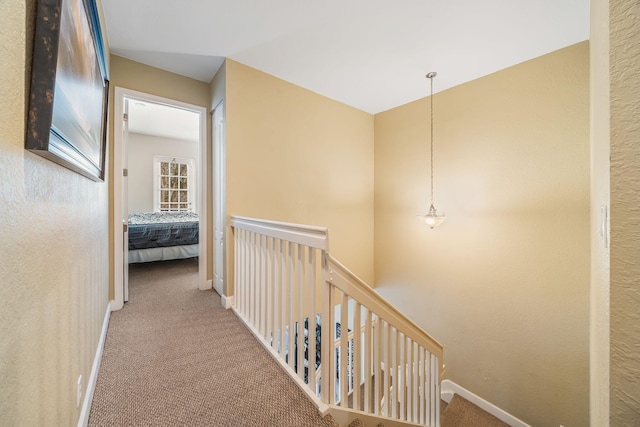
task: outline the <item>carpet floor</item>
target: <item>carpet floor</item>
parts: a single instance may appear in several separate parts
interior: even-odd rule
[[[442,410],[441,417],[441,427],[509,427],[509,425],[470,402],[455,393],[450,403]]]
[[[130,300],[121,311],[112,312],[89,419],[89,426],[257,426],[333,427],[337,426],[331,417],[322,418],[315,407],[230,310],[225,310],[220,304],[220,297],[213,291],[197,290],[198,264],[195,259],[130,265]]]

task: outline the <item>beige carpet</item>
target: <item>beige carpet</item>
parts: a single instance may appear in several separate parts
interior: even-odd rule
[[[455,394],[451,401],[441,413],[441,427],[509,427],[509,425],[483,410],[476,405]]]
[[[112,313],[89,420],[89,426],[290,426],[336,426],[330,417],[323,419],[304,394],[259,344],[232,312],[221,307],[219,297],[214,291],[201,291],[197,289],[198,263],[193,259],[160,263],[134,264],[130,270],[130,300],[121,311]]]

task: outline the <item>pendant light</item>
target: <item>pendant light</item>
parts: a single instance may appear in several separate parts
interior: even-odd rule
[[[433,176],[434,176],[433,159],[433,80],[437,74],[436,72],[429,72],[426,76],[430,81],[431,90],[430,103],[431,104],[430,111],[430,159],[431,163],[430,174],[430,189],[431,191],[430,206],[427,214],[419,215],[417,217],[432,229],[441,224],[445,219],[445,215],[442,213],[438,213],[434,205]]]

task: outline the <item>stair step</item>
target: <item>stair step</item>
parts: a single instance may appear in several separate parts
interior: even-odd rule
[[[363,421],[358,418],[357,418],[350,423],[348,427],[367,427]],[[384,425],[383,423],[379,423],[374,427],[384,427]]]
[[[453,398],[441,413],[440,423],[442,427],[474,426],[475,427],[509,427],[509,425],[457,394],[454,394]]]

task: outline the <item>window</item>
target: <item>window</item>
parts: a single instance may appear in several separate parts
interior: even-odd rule
[[[195,183],[193,170],[194,168],[194,160],[192,159],[161,156],[156,155],[154,158],[154,211],[195,211]]]

